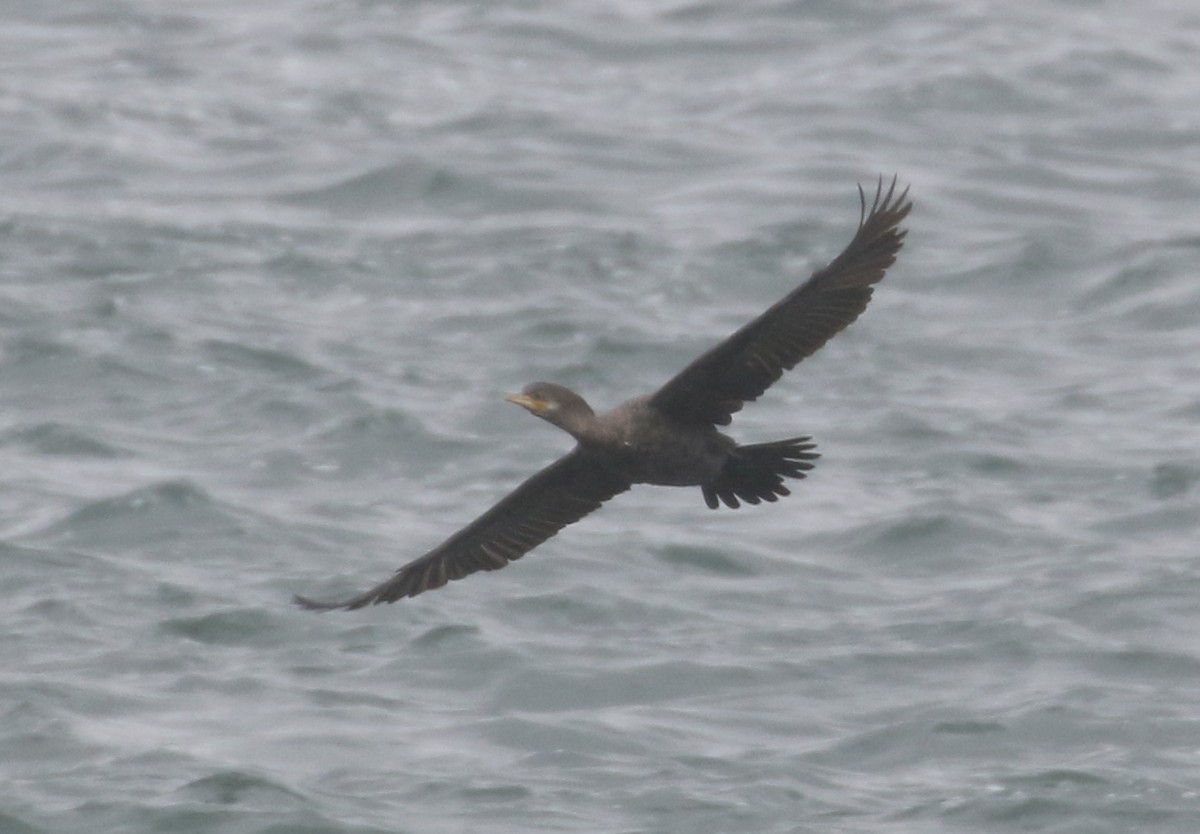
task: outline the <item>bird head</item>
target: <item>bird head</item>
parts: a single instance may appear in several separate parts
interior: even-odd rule
[[[582,398],[563,386],[552,383],[538,382],[527,386],[518,394],[511,394],[505,397],[507,401],[519,405],[535,415],[573,434],[581,430],[594,416],[594,412]]]
[[[558,408],[560,404],[548,392],[541,390],[541,386],[549,384],[540,383],[528,386],[520,393],[506,395],[505,400],[512,403],[519,405],[535,415],[544,417]]]

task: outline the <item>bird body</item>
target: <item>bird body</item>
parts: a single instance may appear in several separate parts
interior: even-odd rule
[[[523,406],[574,436],[582,448],[596,454],[598,459],[630,483],[672,486],[696,486],[709,482],[718,476],[729,455],[737,445],[733,439],[717,431],[710,425],[684,423],[663,414],[652,404],[650,396],[636,397],[603,414],[595,415],[583,400],[568,389],[552,383],[533,383],[520,394],[508,397],[509,401]],[[528,403],[553,402],[556,406],[540,411]]]
[[[898,227],[911,208],[906,189],[897,194],[895,178],[885,192],[881,179],[869,212],[860,187],[862,214],[856,235],[838,257],[760,315],[695,360],[654,393],[631,399],[598,416],[584,399],[564,386],[540,381],[507,398],[576,438],[576,448],[527,479],[496,505],[427,554],[403,566],[385,582],[348,600],[322,602],[296,596],[297,604],[312,610],[353,609],[414,596],[480,570],[495,570],[520,557],[634,484],[700,487],[709,508],[774,501],[789,494],[784,478],[803,479],[817,457],[809,436],[742,446],[720,431],[745,404],[756,399],[785,372],[859,317],[901,247],[906,232]]]
[[[623,404],[604,415],[604,423],[610,421],[620,429],[621,445],[614,455],[621,463],[621,471],[632,483],[668,486],[698,486],[713,480],[718,476],[737,444],[733,439],[709,426],[683,424],[663,415],[654,408],[647,397],[640,397]]]

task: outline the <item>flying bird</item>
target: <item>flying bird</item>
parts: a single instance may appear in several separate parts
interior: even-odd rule
[[[860,222],[854,238],[833,261],[749,323],[706,352],[652,394],[632,398],[606,413],[596,414],[581,396],[560,385],[538,381],[506,399],[570,434],[577,441],[574,449],[529,478],[484,514],[431,551],[398,569],[388,580],[350,599],[326,602],[295,596],[296,604],[310,610],[355,609],[415,596],[476,572],[503,568],[635,484],[699,487],[709,508],[776,501],[789,493],[784,478],[803,479],[818,455],[809,436],[741,446],[716,427],[729,425],[734,414],[863,313],[878,283],[902,246],[907,231],[898,227],[912,209],[907,188],[897,193],[895,177],[886,190],[880,179],[870,209],[860,185]]]

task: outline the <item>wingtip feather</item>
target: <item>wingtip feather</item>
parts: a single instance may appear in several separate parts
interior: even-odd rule
[[[297,594],[292,597],[292,602],[299,607],[307,611],[325,612],[335,610],[343,607],[343,604],[339,603],[322,602]]]

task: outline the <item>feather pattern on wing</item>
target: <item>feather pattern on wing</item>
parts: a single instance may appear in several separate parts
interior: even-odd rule
[[[297,596],[296,603],[309,610],[357,609],[368,605],[393,602],[404,597],[412,597],[478,571],[499,569],[538,546],[567,526],[599,508],[604,501],[630,488],[630,483],[608,469],[585,450],[577,448],[529,478],[491,509],[429,553],[403,566],[387,581],[355,597],[335,602],[323,602]]]
[[[655,393],[650,402],[666,415],[683,422],[727,425],[745,403],[755,400],[786,371],[817,350],[861,314],[871,298],[873,288],[895,259],[907,231],[897,228],[912,208],[905,189],[897,194],[895,178],[885,193],[881,178],[869,213],[861,187],[862,217],[855,237],[836,259],[747,325],[696,359]]]

